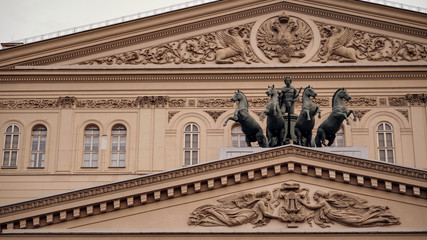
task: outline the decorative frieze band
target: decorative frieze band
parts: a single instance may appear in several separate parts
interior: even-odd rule
[[[55,99],[0,99],[0,110],[38,109],[82,108],[85,109],[119,109],[142,108],[195,108],[217,109],[228,108],[234,108],[234,103],[227,98],[200,98],[196,99],[178,98],[174,98],[166,96],[141,96],[134,98],[95,99],[79,99],[75,97],[66,96]],[[426,94],[407,94],[406,96],[392,97],[388,97],[388,106],[425,106],[426,102]],[[385,98],[367,97],[355,97],[348,102],[348,106],[363,107],[387,106],[387,102]],[[264,98],[255,97],[247,99],[250,108],[263,108],[268,104],[269,98]],[[325,107],[331,106],[330,99],[323,97],[319,97],[312,100],[318,105]],[[300,99],[295,102],[295,106],[303,106]]]

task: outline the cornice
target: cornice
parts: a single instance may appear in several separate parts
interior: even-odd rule
[[[269,81],[282,80],[286,76],[299,80],[328,80],[332,81],[336,80],[340,81],[345,80],[365,80],[370,79],[374,80],[381,79],[393,80],[408,79],[427,79],[427,72],[423,71],[419,72],[406,72],[402,71],[396,72],[345,72],[289,72],[285,74],[263,73],[255,73],[251,74],[245,73],[238,73],[242,70],[236,70],[239,72],[233,73],[211,73],[207,74],[203,73],[175,74],[124,74],[117,74],[113,72],[98,74],[95,72],[88,73],[84,71],[60,74],[55,74],[55,72],[39,74],[21,74],[18,72],[10,72],[0,75],[0,82],[89,82],[102,82],[155,81],[242,81]],[[264,70],[261,67],[260,71]]]
[[[113,183],[74,191],[38,199],[8,205],[0,206],[0,224],[3,229],[40,227],[55,222],[64,221],[134,206],[145,204],[213,189],[250,181],[254,181],[289,173],[298,174],[375,189],[382,191],[387,191],[414,197],[427,198],[427,190],[424,183],[427,179],[427,171],[389,164],[382,162],[345,156],[292,145],[288,145],[248,155],[201,164]],[[71,209],[63,209],[58,212],[49,212],[36,216],[27,216],[24,220],[18,219],[11,220],[15,214],[22,213],[31,214],[34,210],[74,202],[85,199],[93,199],[118,192],[122,193],[120,198],[87,204],[83,206],[77,205]],[[168,184],[160,189],[153,188],[147,192],[146,188],[163,182]],[[315,161],[314,165],[310,165],[291,157],[298,157]],[[126,190],[138,190],[138,195],[126,195]],[[208,180],[203,178],[209,173],[216,173],[213,179],[211,174]],[[193,179],[183,185],[184,178]],[[340,170],[330,166],[340,166],[345,168]],[[31,219],[29,225],[26,221],[29,217]],[[281,161],[277,161],[278,158],[286,158]],[[344,169],[353,169],[348,172]],[[367,170],[363,172],[359,170]]]
[[[388,23],[357,16],[345,14],[329,10],[316,8],[293,3],[283,2],[266,5],[254,9],[242,11],[206,20],[198,21],[178,27],[175,27],[163,30],[139,35],[111,42],[103,43],[77,50],[69,51],[51,56],[23,62],[14,65],[27,65],[32,66],[47,65],[63,61],[82,57],[108,50],[116,49],[133,45],[138,43],[161,39],[168,36],[186,33],[192,31],[199,30],[235,21],[283,10],[284,11],[291,11],[338,21],[343,23],[347,23],[370,27],[376,29],[387,30],[393,32],[398,32],[422,38],[427,38],[427,31],[393,23]],[[3,66],[4,69],[12,66],[10,66]]]

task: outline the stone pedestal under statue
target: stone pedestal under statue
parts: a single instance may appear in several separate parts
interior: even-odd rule
[[[290,132],[291,140],[292,140],[294,144],[297,140],[294,130],[295,128],[295,126],[298,116],[294,115],[291,115],[290,118]],[[288,144],[289,144],[288,133],[288,115],[284,116],[283,117],[285,121],[285,143]]]

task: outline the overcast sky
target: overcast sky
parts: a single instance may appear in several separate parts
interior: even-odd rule
[[[191,1],[192,0],[0,0],[0,43],[4,43],[44,34],[98,22],[137,13]],[[410,5],[427,8],[427,0],[392,0],[395,2],[400,2]]]

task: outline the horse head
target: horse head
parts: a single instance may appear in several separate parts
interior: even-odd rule
[[[239,101],[240,101],[241,97],[242,99],[242,95],[243,93],[239,90],[235,91],[235,92],[233,96],[230,100],[234,102]]]
[[[277,92],[275,89],[274,85],[271,86],[268,86],[268,88],[266,92],[266,95],[270,97],[278,93]]]
[[[350,96],[345,88],[341,88],[343,89],[339,89],[341,90],[339,91],[337,96],[341,98],[341,99],[345,99],[347,101],[351,100],[351,96]]]
[[[311,86],[310,85],[304,89],[303,96],[305,95],[311,97],[316,98],[317,96],[317,94]]]

